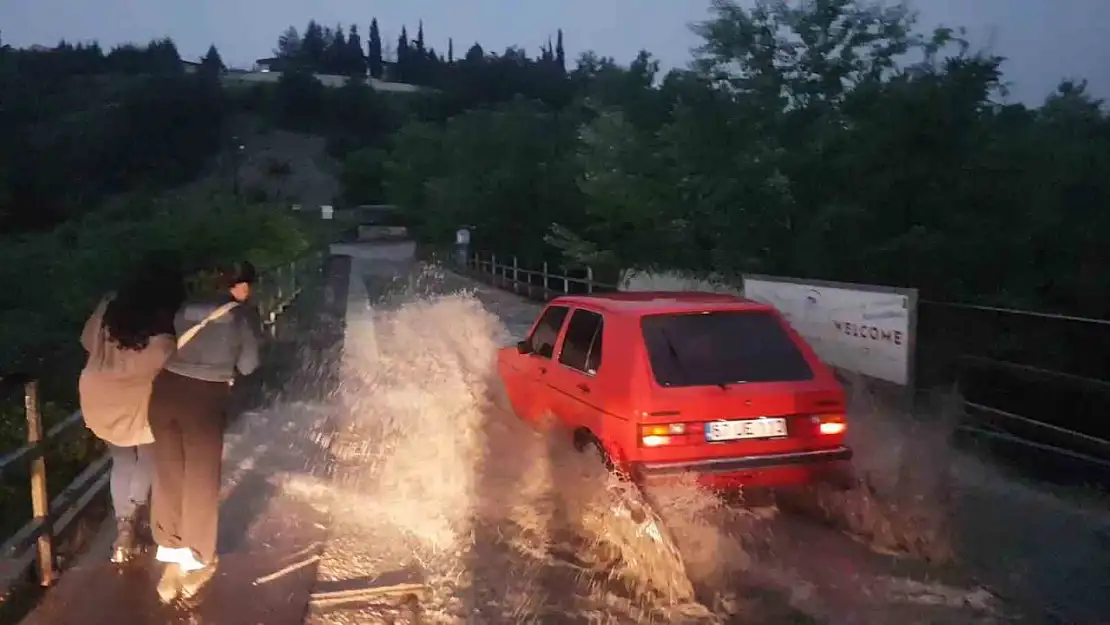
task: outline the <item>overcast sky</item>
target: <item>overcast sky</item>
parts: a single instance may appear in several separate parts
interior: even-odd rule
[[[650,50],[668,66],[683,66],[689,59],[689,49],[698,43],[686,25],[705,17],[708,0],[411,0],[400,1],[347,0],[0,0],[0,29],[4,42],[14,45],[53,44],[60,40],[97,40],[106,45],[129,41],[142,42],[161,36],[172,36],[185,58],[197,58],[214,42],[229,65],[248,67],[255,58],[269,56],[279,33],[292,23],[300,30],[311,17],[327,25],[357,23],[364,37],[371,18],[377,16],[385,37],[394,41],[404,23],[414,35],[418,19],[424,19],[428,44],[444,52],[448,36],[454,38],[457,54],[477,40],[489,51],[500,51],[510,44],[519,44],[532,53],[560,27],[565,31],[567,52],[572,58],[587,48],[628,62],[641,47]],[[1064,77],[1088,78],[1096,96],[1110,97],[1110,0],[917,0],[912,4],[920,11],[923,26],[942,24],[968,27],[975,44],[988,46],[1009,59],[1004,68],[1015,98],[1035,105]]]

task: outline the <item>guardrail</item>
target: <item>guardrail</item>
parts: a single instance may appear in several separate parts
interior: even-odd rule
[[[486,260],[479,253],[467,257],[464,270],[498,287],[532,299],[547,301],[555,297],[576,293],[612,292],[617,290],[617,285],[595,280],[593,267],[586,266],[581,269],[582,276],[573,276],[568,274],[568,269],[564,267],[551,268],[545,261],[540,270],[522,268],[516,256],[504,257],[503,260],[510,260],[509,264],[498,263],[498,256],[492,255]]]
[[[934,360],[954,366],[968,418],[959,428],[974,438],[1049,454],[1098,469],[1101,474],[1110,476],[1110,422],[1103,417],[1110,409],[1110,363],[1104,356],[1110,352],[1110,320],[1098,319],[978,305],[920,301],[919,330],[925,331],[922,344],[947,345],[951,353],[946,357],[934,352]]]
[[[934,318],[942,317],[937,311],[946,311],[946,323],[936,322],[936,328],[920,327],[919,344],[940,343],[943,335],[954,351],[941,358],[935,349],[924,357],[937,359],[938,368],[946,370],[961,391],[965,420],[957,426],[964,434],[1047,453],[1110,472],[1110,422],[1104,418],[1104,407],[1110,410],[1110,380],[1095,377],[1098,371],[1084,375],[1018,362],[1013,342],[1047,340],[1050,335],[1042,324],[1040,332],[1013,328],[1032,322],[1079,324],[1099,339],[1071,330],[1072,346],[1065,345],[1063,351],[1094,347],[1103,359],[1110,350],[1110,321],[967,304],[921,301],[918,307]],[[529,298],[544,301],[566,294],[615,291],[618,285],[595,281],[593,268],[582,267],[579,276],[570,276],[565,268],[552,268],[545,262],[540,270],[522,267],[515,256],[470,254],[463,265],[455,254],[435,252],[433,262],[444,261],[472,277]],[[980,332],[976,340],[964,337],[952,329],[964,327],[966,333]],[[1036,349],[1024,349],[1022,359],[1035,358]],[[1062,404],[1075,414],[1060,415]],[[971,314],[989,316],[971,322]],[[1083,431],[1101,424],[1102,431]],[[997,329],[1006,326],[1006,335]],[[1102,399],[1091,399],[1097,393]]]
[[[80,412],[75,412],[44,432],[42,404],[39,392],[40,380],[28,374],[15,374],[0,377],[0,398],[7,397],[17,389],[22,389],[27,438],[26,445],[0,456],[0,478],[8,477],[24,466],[29,468],[29,485],[33,519],[0,544],[0,605],[33,565],[39,586],[51,586],[59,575],[54,539],[71,527],[73,523],[106,488],[109,480],[110,459],[105,453],[92,462],[51,501],[47,475],[46,455],[60,445],[86,433]],[[272,269],[259,275],[254,297],[264,325],[272,334],[277,319],[299,295],[310,273],[322,269],[322,253],[313,253],[298,260]]]

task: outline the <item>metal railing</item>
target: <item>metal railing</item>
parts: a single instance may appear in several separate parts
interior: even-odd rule
[[[921,344],[947,345],[949,354],[943,355],[944,349],[934,350],[933,359],[956,372],[966,417],[959,429],[973,437],[1055,455],[1110,473],[1110,422],[1104,416],[1110,412],[1110,363],[1105,356],[1110,350],[1110,320],[986,306],[928,301],[919,302],[925,324],[918,326],[922,334]]]
[[[999,345],[1020,341],[1013,319],[1019,318],[1027,323],[1065,323],[1084,326],[1084,332],[1095,332],[1098,340],[1086,335],[1072,338],[1072,345],[1065,344],[1060,351],[1079,351],[1083,345],[1099,354],[1091,361],[1104,362],[1110,348],[1100,349],[1101,341],[1110,345],[1110,320],[1094,319],[976,305],[923,301],[920,307],[935,310],[962,311],[961,321],[919,333],[919,344],[941,341],[941,334],[949,331],[954,350],[943,358],[927,350],[925,358],[936,358],[940,368],[947,369],[961,392],[965,419],[957,426],[961,431],[983,438],[1044,452],[1110,470],[1110,440],[1101,432],[1082,431],[1076,424],[1084,420],[1081,413],[1089,412],[1110,431],[1110,421],[1103,416],[1110,413],[1092,409],[1080,410],[1061,424],[1059,415],[1049,414],[1058,404],[1033,406],[1034,401],[1025,401],[1016,407],[1005,400],[1014,393],[982,393],[979,372],[990,371],[996,386],[1025,384],[1031,394],[1042,394],[1047,388],[1077,400],[1096,393],[1105,398],[1105,406],[1110,408],[1110,371],[1068,372],[1031,363],[1018,362],[1013,348],[1001,349]],[[470,254],[462,267],[455,255],[437,251],[432,261],[448,260],[448,264],[479,280],[529,298],[544,301],[566,294],[617,291],[617,285],[595,281],[593,268],[583,267],[580,276],[569,276],[564,268],[550,268],[546,262],[539,270],[522,267],[515,256]],[[995,316],[979,320],[978,336],[976,340],[951,335],[951,327],[969,326],[969,313]],[[1044,334],[1025,330],[1026,340],[1045,340]],[[1024,359],[1036,359],[1036,349],[1026,349]],[[1001,324],[1008,327],[1006,337],[997,329]],[[1009,321],[1001,323],[998,316],[1008,317]]]
[[[546,301],[559,296],[580,293],[591,294],[597,292],[609,292],[617,290],[617,285],[599,281],[595,279],[593,267],[585,266],[580,269],[582,276],[572,276],[565,267],[550,267],[548,262],[544,262],[540,270],[528,269],[521,266],[516,256],[503,257],[509,264],[499,263],[497,255],[491,255],[484,260],[481,254],[476,253],[467,257],[465,266],[460,268],[467,272],[496,286],[531,299]]]
[[[0,604],[33,566],[38,584],[46,588],[55,582],[59,573],[54,543],[108,486],[110,459],[105,453],[92,462],[51,500],[47,474],[47,455],[61,445],[85,433],[81,412],[75,412],[45,431],[39,379],[29,374],[14,374],[0,377],[0,398],[7,397],[18,389],[22,390],[27,444],[0,456],[0,479],[10,477],[24,467],[28,467],[32,519],[0,544]],[[273,268],[261,274],[256,285],[254,298],[265,326],[272,334],[276,319],[297,299],[311,272],[320,272],[323,257],[322,253],[312,253],[296,261]]]

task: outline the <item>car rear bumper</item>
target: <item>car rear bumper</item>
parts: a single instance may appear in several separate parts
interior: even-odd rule
[[[845,446],[835,448],[809,451],[727,458],[670,462],[654,462],[632,463],[631,470],[637,480],[646,483],[668,482],[692,474],[701,487],[717,489],[731,489],[739,487],[775,488],[828,482],[842,488],[854,482],[854,472],[851,465],[852,450]]]
[[[852,460],[853,452],[848,446],[842,446],[829,449],[741,457],[683,461],[638,463],[637,468],[639,474],[646,477],[687,473],[706,474],[741,472],[782,467],[819,464]]]

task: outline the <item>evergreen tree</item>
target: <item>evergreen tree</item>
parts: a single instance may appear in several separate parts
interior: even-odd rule
[[[366,59],[362,49],[362,42],[356,25],[351,24],[347,40],[345,72],[347,75],[364,77],[366,74]]]
[[[483,48],[476,41],[467,52],[465,56],[465,61],[472,63],[481,63],[485,58],[485,54]]]
[[[201,71],[209,75],[218,75],[225,71],[226,67],[218,51],[214,45],[210,45],[209,49],[201,60]]]
[[[565,73],[566,71],[566,59],[563,40],[563,32],[561,28],[557,32],[557,38],[555,52],[556,62],[561,71]]]
[[[448,52],[447,56],[447,60],[448,64],[454,64],[453,39],[449,38]]]
[[[399,35],[396,56],[396,76],[392,79],[398,82],[406,82],[411,75],[411,57],[406,27],[402,26],[401,34]]]
[[[546,45],[541,48],[541,57],[540,59],[545,65],[554,62],[554,55],[552,47],[552,43],[550,37],[549,37]]]
[[[337,24],[335,28],[326,30],[327,50],[323,67],[326,73],[338,75],[344,75],[348,74],[347,64],[348,58],[348,51],[346,38],[342,26]]]
[[[382,43],[377,20],[375,18],[371,21],[368,38],[367,63],[370,75],[374,78],[382,80],[383,74]]]
[[[416,51],[422,56],[425,51],[425,44],[423,24],[421,19],[418,24],[418,31],[417,38],[415,42]]]
[[[315,20],[311,20],[307,26],[301,44],[301,52],[300,57],[307,68],[314,72],[320,71],[324,62],[327,44],[325,29],[318,24]]]
[[[283,32],[278,41],[277,47],[274,51],[274,56],[288,62],[293,62],[300,58],[302,50],[302,40],[300,35],[295,27],[291,26]]]

